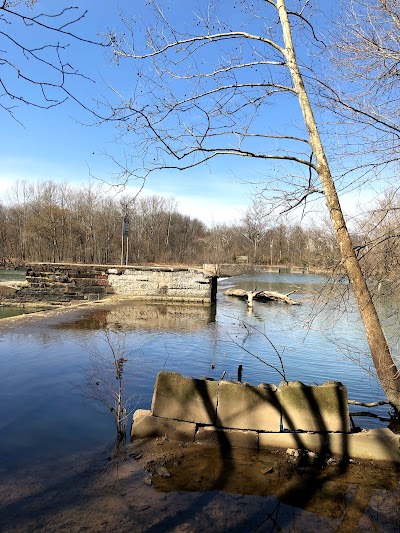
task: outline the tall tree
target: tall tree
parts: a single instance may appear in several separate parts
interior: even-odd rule
[[[289,164],[290,180],[275,186],[281,188],[290,207],[300,204],[317,192],[323,194],[340,249],[342,263],[350,280],[364,325],[373,361],[384,390],[392,404],[400,408],[400,380],[373,301],[350,238],[333,177],[314,115],[314,112],[299,64],[307,60],[306,54],[298,61],[292,33],[292,20],[299,41],[306,31],[308,39],[316,37],[307,16],[308,0],[304,1],[301,10],[298,2],[291,2],[292,8],[287,8],[285,0],[258,0],[249,6],[242,2],[233,2],[231,11],[242,11],[239,16],[222,23],[215,6],[202,4],[203,10],[190,27],[175,28],[168,18],[168,7],[152,2],[155,23],[146,33],[146,41],[141,40],[134,28],[130,27],[133,45],[124,37],[112,35],[110,39],[117,59],[133,59],[138,81],[135,94],[112,110],[111,116],[136,137],[133,150],[148,163],[145,173],[160,168],[188,169],[223,155],[248,157],[255,161],[280,161]],[[275,104],[286,96],[284,105],[291,106],[297,101],[304,124],[304,136],[294,134],[294,127],[276,133],[276,125],[266,124],[265,112],[270,104]],[[306,167],[306,173],[295,174],[293,170],[299,164]],[[142,51],[136,48],[142,44]]]
[[[258,248],[260,244],[265,237],[269,227],[268,213],[264,202],[259,198],[254,198],[251,204],[246,211],[243,218],[242,223],[244,237],[253,245],[253,261],[255,265],[259,261],[258,252]]]

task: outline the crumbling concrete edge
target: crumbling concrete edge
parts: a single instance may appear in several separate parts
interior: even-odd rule
[[[387,428],[379,428],[350,433],[346,388],[341,383],[327,382],[320,386],[307,386],[299,382],[286,383],[279,386],[264,384],[253,386],[236,382],[218,381],[207,378],[196,379],[185,377],[178,373],[163,371],[157,375],[151,410],[134,412],[131,436],[132,440],[143,438],[165,438],[176,441],[213,445],[221,448],[286,449],[308,450],[324,457],[334,457],[343,460],[363,460],[382,461],[400,464],[400,437]],[[287,422],[283,421],[282,413]]]
[[[134,415],[131,433],[131,441],[144,438],[163,438],[169,440],[188,443],[196,443],[200,445],[210,445],[222,448],[245,448],[257,450],[277,450],[296,449],[310,451],[327,457],[332,457],[344,460],[387,462],[394,464],[400,464],[400,436],[395,434],[389,428],[377,428],[350,434],[346,433],[338,433],[286,432],[274,433],[216,427],[212,425],[199,424],[154,416],[150,410],[137,410]]]

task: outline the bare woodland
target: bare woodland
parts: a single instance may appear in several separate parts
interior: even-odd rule
[[[208,227],[200,220],[180,213],[177,203],[171,198],[142,195],[130,204],[126,198],[116,199],[95,186],[77,187],[55,182],[39,182],[35,185],[17,182],[6,194],[7,199],[0,206],[0,260],[3,265],[16,265],[29,261],[50,262],[75,262],[109,264],[119,264],[121,251],[121,234],[123,217],[127,212],[130,222],[130,241],[128,263],[135,264],[154,262],[176,264],[233,263],[238,255],[247,255],[251,264],[276,264],[331,269],[336,267],[339,259],[337,246],[330,232],[318,226],[306,228],[269,218],[253,219],[251,206],[235,224],[218,224]],[[263,232],[257,243],[256,255],[253,241],[248,237],[254,233],[255,227]]]

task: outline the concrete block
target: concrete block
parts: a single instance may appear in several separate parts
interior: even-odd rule
[[[220,381],[218,391],[217,426],[231,428],[277,432],[280,431],[281,414],[280,409],[279,398],[274,385],[266,385],[262,384],[256,387],[245,385],[236,382]]]
[[[151,410],[139,409],[137,409],[133,414],[132,420],[132,424],[137,424],[144,418],[148,416],[152,415],[152,414]]]
[[[377,428],[349,435],[343,434],[336,434],[328,435],[329,439],[328,441],[330,449],[333,455],[343,458],[349,458],[359,460],[365,460],[382,461],[400,464],[400,436],[395,434],[389,428]]]
[[[199,427],[195,435],[195,442],[211,444],[223,448],[243,448],[258,449],[258,434],[256,431],[252,431],[232,429],[221,429],[210,426]]]
[[[152,413],[157,416],[190,422],[196,422],[200,424],[215,424],[216,414],[217,396],[218,382],[201,379],[195,379],[184,377],[178,373],[162,371],[157,376],[152,403]]]
[[[207,289],[201,288],[200,289],[194,288],[178,289],[168,288],[167,291],[168,296],[175,298],[181,297],[182,299],[187,298],[197,299],[201,300],[206,298],[210,299],[210,290],[208,286]]]
[[[343,432],[350,432],[350,420],[348,406],[347,389],[339,382],[328,382],[319,386],[307,386],[300,382],[290,382],[288,383],[282,383],[279,388],[280,392],[280,401],[282,408],[282,415],[283,429],[291,431]]]
[[[327,438],[326,434],[308,433],[259,433],[259,448],[262,449],[288,449],[287,448],[307,450],[319,453],[329,453],[327,450]]]
[[[192,423],[168,419],[156,417],[148,414],[141,413],[135,417],[135,412],[131,432],[131,440],[145,438],[155,438],[166,437],[170,440],[185,442],[194,442],[196,424]]]

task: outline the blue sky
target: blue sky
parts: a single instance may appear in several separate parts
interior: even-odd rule
[[[92,180],[91,175],[109,181],[116,170],[115,164],[103,155],[105,151],[120,159],[122,155],[121,147],[114,143],[116,132],[112,124],[92,125],[94,119],[72,100],[60,106],[47,111],[20,104],[14,113],[23,126],[1,110],[0,177],[2,193],[16,180],[36,181],[42,180],[68,181],[74,184],[86,184]],[[208,223],[240,220],[256,188],[245,181],[256,181],[265,169],[245,158],[220,158],[217,162],[184,172],[171,171],[155,172],[147,179],[143,194],[157,194],[176,198],[181,212],[196,216]],[[68,49],[68,59],[72,65],[95,82],[76,78],[71,80],[69,87],[85,105],[93,106],[96,100],[110,97],[109,86],[115,87],[127,97],[134,82],[133,72],[128,62],[118,66],[111,61],[109,52],[100,48],[76,42]],[[121,28],[120,13],[128,18],[133,16],[140,22],[140,13],[145,11],[147,1],[140,0],[111,2],[107,0],[83,0],[78,3],[82,9],[89,9],[86,18],[76,26],[76,33],[96,40],[98,34],[108,30]],[[193,12],[187,5],[195,3],[179,0],[170,3],[173,22],[193,20]],[[284,108],[273,107],[267,120],[284,119],[289,123],[294,119],[293,108],[289,105]],[[54,12],[56,3],[58,9],[69,4],[62,1],[38,0],[35,10]],[[29,28],[13,25],[9,27],[13,37],[20,39],[30,39]],[[15,79],[15,90],[29,96],[30,87],[22,88]],[[323,0],[324,8],[329,9],[332,4],[331,0]],[[133,182],[127,192],[133,192],[137,185]],[[231,2],[221,1],[223,8],[225,3],[230,6]]]

